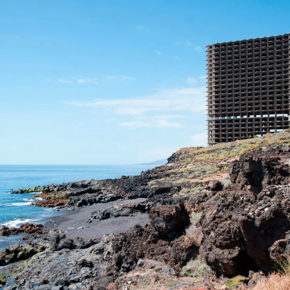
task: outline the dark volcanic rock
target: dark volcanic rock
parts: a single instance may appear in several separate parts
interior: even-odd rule
[[[23,224],[19,227],[15,227],[9,228],[3,225],[0,231],[0,236],[5,236],[16,235],[21,233],[34,234],[43,234],[47,232],[44,228],[44,226],[40,224],[24,223],[26,224]]]
[[[114,272],[127,272],[132,270],[136,266],[139,259],[152,259],[167,263],[169,265],[177,272],[179,272],[189,259],[194,258],[198,252],[198,248],[195,244],[192,238],[183,235],[176,239],[170,242],[170,241],[162,239],[159,234],[151,225],[148,225],[144,228],[138,227],[133,231],[117,236],[113,243],[113,250],[115,254],[113,257],[114,261]]]
[[[235,161],[233,165],[230,173],[230,177],[232,182],[238,184],[243,189],[249,186],[253,192],[257,192],[261,191],[263,187],[267,185],[271,185],[288,184],[289,180],[289,165],[287,164],[281,163],[281,160],[279,156],[275,156],[275,152],[265,152],[257,150],[259,151],[251,152],[247,153],[241,156],[240,160]]]
[[[286,186],[273,186],[270,188],[266,189],[256,196],[249,192],[233,191],[229,192],[225,191],[215,195],[206,202],[204,211],[199,224],[202,230],[203,238],[200,252],[206,260],[218,273],[232,276],[252,270],[260,269],[266,273],[275,269],[275,264],[278,262],[273,255],[270,257],[270,247],[277,241],[285,238],[285,234],[289,227],[290,216],[289,215],[289,188]]]
[[[38,246],[34,247],[30,245],[15,245],[17,246],[12,246],[4,250],[0,251],[0,266],[2,266],[18,261],[26,259],[34,255],[39,252],[43,251],[45,248]]]
[[[212,181],[208,184],[207,188],[208,190],[215,191],[221,191],[223,188],[223,184],[219,181]]]
[[[182,235],[189,222],[189,217],[182,203],[178,203],[171,205],[165,205],[153,207],[150,211],[149,215],[150,215],[151,224],[144,227],[136,227],[133,231],[119,235],[114,239],[112,248],[115,255],[113,256],[114,262],[115,272],[127,272],[134,269],[139,259],[152,259],[167,263],[178,272],[187,261],[197,255],[198,249],[192,238]]]
[[[47,233],[40,236],[34,236],[28,239],[28,243],[33,246],[41,246],[48,249],[55,251],[58,251],[64,249],[84,249],[89,247],[94,244],[99,240],[95,239],[85,240],[79,237],[72,239],[67,238],[65,234],[55,229],[52,229]]]
[[[156,206],[152,208],[149,213],[149,218],[150,216],[152,226],[158,231],[161,235],[170,237],[173,233],[179,235],[184,232],[185,228],[189,225],[189,217],[187,212],[183,204],[179,202],[179,204]]]
[[[34,255],[33,262],[26,263],[25,267],[15,273],[15,288],[22,289],[97,289],[104,289],[121,275],[132,271],[142,261],[149,260],[168,265],[178,275],[182,267],[189,261],[197,258],[205,262],[219,275],[232,276],[249,274],[252,282],[256,282],[254,271],[270,272],[277,269],[277,264],[289,260],[290,242],[289,157],[289,150],[286,144],[244,153],[239,160],[225,164],[218,157],[219,169],[225,166],[229,171],[232,184],[223,188],[222,182],[207,178],[204,183],[198,182],[199,187],[193,185],[199,177],[194,174],[194,164],[188,161],[191,148],[182,150],[172,156],[169,160],[172,164],[151,170],[134,177],[124,177],[116,179],[83,181],[46,186],[32,189],[43,193],[47,203],[51,205],[60,203],[74,207],[119,200],[116,204],[96,208],[87,226],[89,231],[94,223],[111,222],[108,218],[112,219],[129,216],[133,218],[141,213],[149,213],[150,223],[143,227],[137,226],[132,230],[118,234],[112,234],[88,241],[75,237],[68,238],[64,233],[54,230],[44,234],[31,236],[27,241],[29,248],[21,257],[27,257]],[[227,156],[223,151],[212,148],[198,153],[200,161],[205,163],[210,154],[214,156]],[[21,250],[19,248],[0,257],[3,264],[13,262]],[[185,189],[182,198],[176,198],[181,189]],[[222,179],[226,176],[224,172],[213,177]],[[171,170],[175,166],[174,162],[180,162],[178,169]],[[38,246],[45,250],[35,255]],[[87,223],[90,214],[83,220]],[[134,199],[143,198],[139,203]],[[212,164],[204,164],[211,169]]]
[[[45,186],[37,187],[30,189],[14,191],[11,193],[22,193],[34,191],[37,192],[42,192],[36,197],[40,197],[44,200],[33,202],[33,205],[48,207],[54,207],[77,206],[79,207],[86,206],[98,203],[104,203],[121,199],[150,198],[151,201],[155,201],[163,197],[167,197],[167,198],[180,191],[181,187],[167,182],[161,183],[153,187],[147,184],[153,180],[164,177],[168,174],[164,168],[160,167],[153,170],[149,170],[137,176],[122,177],[116,179],[80,181],[71,183],[64,183],[60,185],[56,185],[54,184]]]
[[[150,207],[150,206],[147,201],[143,202],[128,202],[115,205],[106,209],[102,211],[100,210],[93,213],[89,221],[87,222],[91,223],[94,220],[103,220],[115,217],[128,216],[133,216],[148,212]]]

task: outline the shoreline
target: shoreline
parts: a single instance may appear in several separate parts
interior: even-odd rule
[[[36,224],[40,224],[44,226],[44,228],[50,229],[49,224],[51,220],[58,217],[65,216],[67,212],[67,209],[50,208],[52,209],[49,209],[53,211],[51,216],[46,217],[42,217],[38,219],[16,219],[2,223],[0,226],[6,226],[9,228],[18,228],[22,225],[26,223]],[[24,237],[29,234],[24,233],[20,233],[16,235],[2,236],[0,236],[0,251],[12,246],[22,245],[26,243],[26,241]],[[17,222],[16,226],[12,225],[8,225],[14,223]]]
[[[256,276],[277,271],[276,263],[288,257],[289,229],[289,152],[288,132],[262,138],[221,145],[207,149],[201,148],[184,148],[173,154],[168,160],[169,164],[144,172],[137,176],[103,180],[83,180],[70,183],[52,184],[43,187],[47,200],[42,206],[52,206],[66,200],[63,210],[54,213],[59,215],[48,218],[45,231],[40,234],[32,235],[24,246],[2,252],[1,260],[4,265],[19,261],[23,261],[3,274],[3,284],[9,289],[33,288],[37,287],[48,290],[55,286],[62,289],[120,289],[128,285],[128,280],[136,290],[148,282],[151,288],[161,289],[171,281],[183,286],[189,282],[194,287],[205,287],[211,289],[224,289],[232,277],[245,276],[244,286],[249,287],[257,281]],[[207,271],[201,274],[194,272],[201,267]],[[200,275],[200,282],[195,281],[196,275]]]

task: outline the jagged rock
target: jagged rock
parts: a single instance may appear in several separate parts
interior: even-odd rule
[[[221,191],[223,188],[223,184],[219,181],[212,181],[208,184],[207,188],[208,190],[215,191]]]
[[[181,202],[180,204],[166,205],[152,207],[149,213],[149,217],[151,221],[152,226],[162,235],[166,236],[171,235],[175,233],[179,234],[183,232],[189,223],[189,217],[187,212],[184,206]]]
[[[231,182],[238,184],[243,189],[250,185],[251,190],[255,192],[259,192],[262,190],[263,186],[270,185],[287,184],[289,181],[289,165],[281,162],[281,157],[275,156],[271,156],[269,152],[263,152],[262,150],[258,151],[246,153],[247,154],[242,155],[240,159],[234,162],[230,174]],[[271,152],[272,155],[276,152]]]
[[[46,248],[40,247],[33,247],[29,245],[15,245],[17,246],[12,246],[4,250],[0,251],[0,266],[2,266],[18,261],[26,259],[34,255],[39,252],[43,251]]]
[[[181,270],[182,266],[184,266],[190,259],[194,259],[197,256],[198,252],[198,247],[195,242],[193,238],[183,235],[171,243],[171,256],[169,261],[168,261],[170,266],[174,269],[175,269],[177,273]]]
[[[284,144],[271,145],[268,141],[259,146],[255,138],[248,148],[260,148],[245,153],[235,161],[233,153],[246,150],[243,141],[199,150],[198,148],[185,148],[172,155],[169,159],[170,164],[153,169],[134,177],[123,177],[116,179],[83,181],[53,185],[30,189],[21,192],[39,191],[48,204],[57,205],[57,201],[68,206],[84,206],[116,200],[122,201],[141,197],[146,199],[143,203],[108,207],[93,216],[96,220],[137,214],[141,211],[149,212],[151,222],[144,227],[138,226],[128,232],[106,235],[99,239],[87,241],[80,238],[69,239],[62,233],[55,230],[29,238],[27,242],[31,249],[40,246],[48,250],[33,256],[33,262],[26,263],[24,268],[15,273],[16,289],[53,289],[53,287],[73,289],[105,289],[109,285],[113,287],[121,285],[114,283],[119,276],[125,275],[139,267],[140,261],[153,260],[158,264],[167,265],[169,273],[179,274],[182,267],[189,261],[197,258],[206,262],[220,276],[250,275],[250,282],[255,283],[256,276],[253,271],[262,271],[267,273],[277,269],[277,263],[288,258],[289,252],[289,185],[289,148],[287,138],[278,141]],[[216,180],[226,180],[229,173],[233,184],[224,188]],[[207,163],[210,157],[212,163]],[[84,225],[80,224],[75,229]]]
[[[270,190],[266,189],[257,196],[250,193],[238,191],[227,192],[227,191],[219,193],[208,200],[205,205],[205,209],[199,224],[202,229],[203,237],[200,251],[208,263],[219,273],[231,276],[246,272],[250,270],[255,270],[259,269],[267,273],[275,268],[275,262],[269,254],[270,247],[278,240],[283,239],[287,230],[289,229],[289,202],[287,188],[272,186]]]
[[[111,207],[102,211],[98,211],[93,213],[92,216],[88,222],[90,223],[94,220],[103,220],[108,219],[113,217],[128,216],[132,216],[144,213],[148,211],[150,207],[150,205],[146,202],[138,202],[130,203],[132,202],[128,202],[126,203],[118,204]]]
[[[39,224],[25,223],[21,225],[19,226],[21,227],[15,227],[9,228],[3,225],[0,231],[0,236],[5,236],[16,235],[21,233],[32,234],[43,234],[47,232],[44,228],[43,225]]]

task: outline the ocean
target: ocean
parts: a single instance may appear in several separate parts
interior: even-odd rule
[[[32,187],[54,183],[60,183],[88,179],[99,179],[116,178],[125,175],[136,175],[143,171],[165,163],[161,161],[158,163],[147,164],[125,165],[73,166],[37,166],[32,165],[28,166],[24,165],[0,165],[0,226],[5,225],[9,227],[13,227],[18,226],[26,222],[43,223],[50,217],[61,214],[54,209],[50,209],[32,206],[30,198],[35,194],[11,194],[10,191],[22,188]],[[12,237],[0,237],[0,250],[6,247],[10,244],[19,241],[19,237],[10,236]]]

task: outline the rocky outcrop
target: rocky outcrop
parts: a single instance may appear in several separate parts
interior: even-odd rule
[[[117,179],[97,180],[82,181],[70,183],[64,183],[60,185],[51,185],[32,188],[36,192],[41,192],[34,198],[40,198],[43,200],[33,202],[33,205],[47,207],[60,207],[75,206],[80,207],[87,206],[98,203],[105,203],[121,199],[149,198],[153,201],[165,197],[167,198],[180,191],[180,186],[162,182],[155,186],[148,186],[148,183],[167,174],[165,168],[159,169],[157,171],[147,171],[138,176],[121,177]],[[14,191],[11,193],[20,193],[31,192],[31,189]]]
[[[264,152],[260,150],[255,151],[247,153],[241,156],[239,160],[235,161],[232,167],[230,174],[231,181],[239,185],[241,189],[245,189],[247,187],[251,190],[256,193],[262,190],[262,188],[268,185],[283,185],[289,183],[289,165],[281,162],[281,158],[287,154],[289,155],[290,153],[289,151],[283,152]]]
[[[93,211],[93,214],[86,217],[85,222],[88,227],[97,222],[109,223],[115,218],[136,217],[142,213],[149,217],[148,224],[119,234],[112,234],[88,240],[79,237],[68,238],[65,233],[55,230],[35,235],[26,241],[31,249],[39,247],[46,250],[38,253],[32,252],[34,258],[13,276],[19,289],[32,288],[51,289],[53,285],[57,289],[104,289],[118,285],[113,283],[120,277],[127,277],[134,270],[142,271],[140,267],[153,267],[176,277],[182,273],[181,269],[194,260],[205,262],[219,276],[232,277],[236,275],[249,276],[242,281],[255,282],[257,277],[275,270],[289,259],[290,218],[289,179],[289,139],[279,135],[278,139],[273,135],[262,141],[252,139],[249,146],[245,140],[209,148],[185,148],[172,155],[169,159],[169,164],[145,172],[138,176],[104,180],[91,180],[32,188],[41,193],[41,206],[85,207],[99,203],[115,202]]]
[[[177,204],[175,205],[168,205],[153,207],[150,211],[150,225],[145,226],[144,228],[138,227],[134,230],[128,233],[121,234],[114,239],[112,248],[115,253],[114,264],[118,269],[114,271],[128,272],[133,269],[136,265],[139,259],[152,259],[167,263],[177,272],[180,271],[181,267],[191,258],[195,257],[197,255],[198,249],[192,238],[184,235],[184,233],[189,221],[188,216],[184,208],[183,204]]]
[[[40,224],[25,223],[21,225],[19,226],[21,227],[13,227],[11,228],[4,226],[3,225],[0,231],[0,236],[4,236],[17,235],[22,233],[31,234],[43,234],[47,232],[44,228],[44,226]]]
[[[33,247],[33,246],[27,244],[25,245],[20,245],[12,246],[2,251],[0,251],[0,266],[4,266],[15,262],[27,259],[40,252],[44,250],[45,248],[38,246]]]
[[[111,207],[102,211],[97,211],[92,214],[90,220],[89,218],[88,223],[90,223],[94,221],[95,220],[103,220],[113,218],[131,216],[135,216],[149,211],[150,205],[147,201],[141,202],[135,202],[135,199],[133,203],[128,201],[124,203],[115,205]]]
[[[189,218],[188,214],[185,209],[184,205],[181,203],[170,205],[164,205],[156,206],[150,209],[149,216],[150,217],[152,226],[159,232],[159,234],[170,239],[173,236],[179,235],[183,233],[185,229],[189,224]]]
[[[204,210],[198,225],[203,235],[201,243],[200,253],[211,267],[215,269],[217,273],[231,276],[243,273],[244,275],[250,270],[261,270],[266,273],[275,269],[279,260],[271,253],[271,247],[280,240],[281,246],[286,244],[282,242],[290,225],[289,206],[289,190],[288,186],[272,186],[263,190],[256,196],[252,192],[230,191],[221,192],[213,196],[204,205]]]

